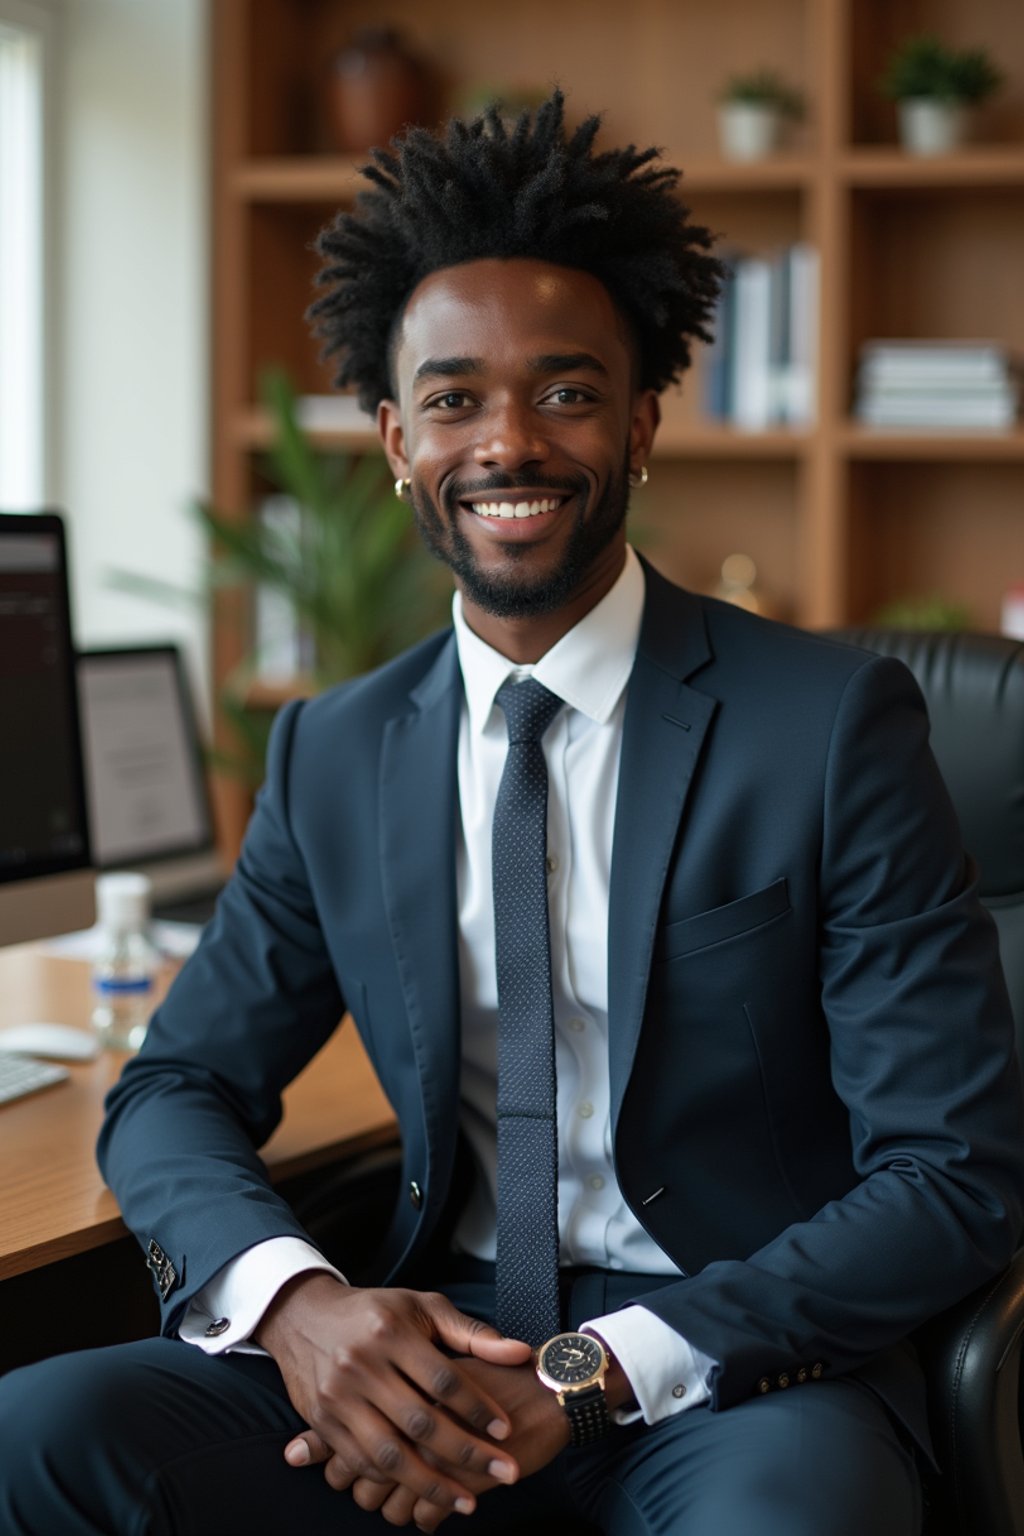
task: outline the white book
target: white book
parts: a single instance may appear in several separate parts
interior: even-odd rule
[[[943,379],[957,382],[998,383],[1005,380],[1012,372],[1012,362],[1007,349],[997,342],[881,342],[873,341],[863,344],[860,356],[860,374],[865,381],[888,382]]]
[[[921,428],[1006,430],[1013,426],[1016,418],[1016,408],[1012,401],[981,402],[973,406],[963,402],[950,402],[946,405],[930,402],[919,403],[907,402],[882,402],[864,401],[857,414],[866,424],[874,426]]]
[[[808,243],[797,243],[789,252],[790,292],[790,369],[786,419],[793,425],[812,425],[816,417],[818,335],[820,299],[820,265],[818,250]]]
[[[738,426],[751,430],[761,430],[769,424],[771,416],[770,353],[770,319],[771,263],[764,258],[752,257],[737,263],[735,287],[736,309],[733,419]]]

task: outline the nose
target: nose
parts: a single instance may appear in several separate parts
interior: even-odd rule
[[[518,470],[529,464],[545,463],[549,456],[550,448],[541,422],[535,413],[524,403],[507,401],[489,411],[481,425],[483,429],[474,450],[474,461],[482,468]]]

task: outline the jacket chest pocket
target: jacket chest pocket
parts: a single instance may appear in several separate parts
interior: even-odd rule
[[[787,879],[783,877],[766,887],[736,900],[664,926],[657,936],[653,959],[658,964],[735,939],[775,921],[790,911]]]

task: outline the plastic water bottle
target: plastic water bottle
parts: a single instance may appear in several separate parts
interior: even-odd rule
[[[147,876],[133,873],[115,873],[101,876],[96,883],[97,910],[101,935],[100,948],[93,965],[94,1006],[91,1023],[107,1046],[117,1049],[138,1049],[145,1036],[153,1003],[154,979],[160,959],[148,935],[151,884]]]

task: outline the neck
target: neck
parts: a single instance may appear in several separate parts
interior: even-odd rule
[[[462,592],[462,611],[466,623],[486,644],[517,665],[529,665],[537,662],[606,596],[620,576],[625,562],[625,542],[607,558],[597,563],[580,588],[567,603],[550,613],[518,617],[498,617],[478,606]]]

